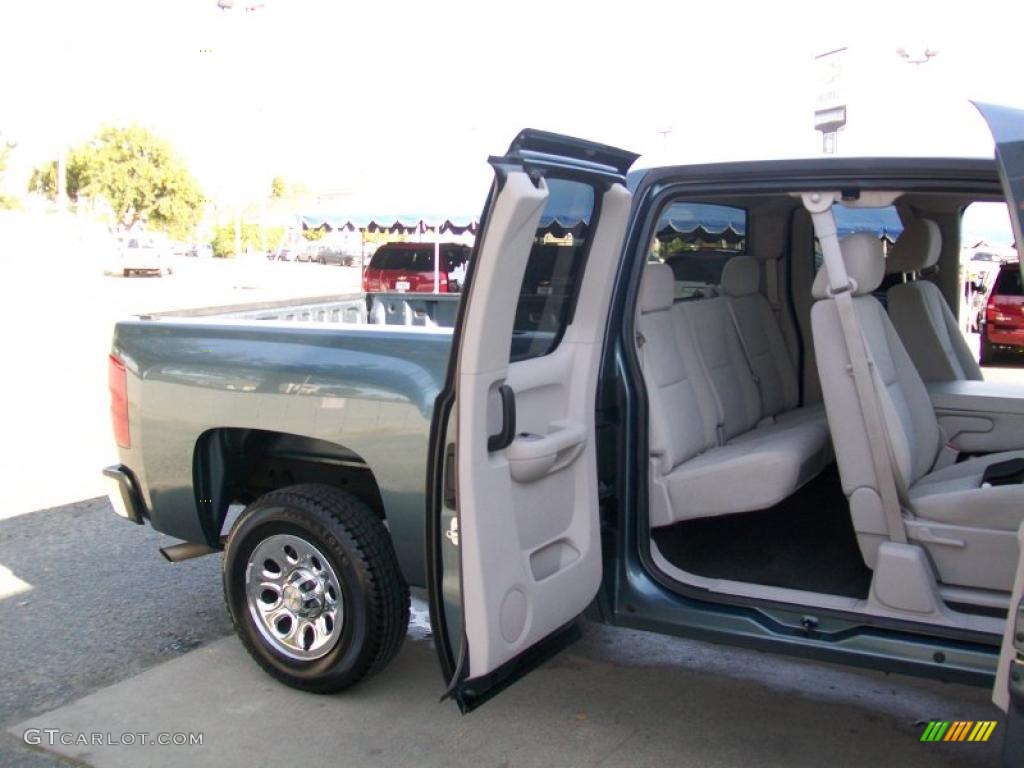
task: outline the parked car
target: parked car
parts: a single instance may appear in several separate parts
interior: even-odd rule
[[[359,257],[341,249],[325,246],[318,250],[316,260],[318,264],[325,265],[352,266],[357,262]]]
[[[980,326],[980,347],[979,362],[984,365],[992,364],[997,361],[1001,353],[1016,352],[1024,349],[1024,293],[1019,262],[1004,262],[999,268],[985,302],[985,307]]]
[[[433,292],[435,288],[435,245],[431,243],[389,243],[380,247],[373,255],[363,273],[363,292]],[[471,250],[468,246],[456,243],[441,243],[439,248],[440,260],[438,266],[438,293],[459,292],[464,281]]]
[[[908,352],[948,331],[944,311],[929,315],[935,284],[908,280],[888,306],[925,312],[904,341],[875,295],[888,265],[913,274],[938,258],[948,273],[956,249],[935,248],[935,232],[955,231],[966,202],[1006,198],[1011,215],[1024,219],[1023,154],[1011,150],[1024,129],[1024,112],[985,107],[999,147],[997,159],[837,158],[642,168],[629,173],[638,156],[606,145],[526,130],[494,164],[496,179],[452,330],[331,325],[331,305],[293,313],[300,325],[272,319],[218,323],[205,318],[140,318],[116,323],[109,365],[113,426],[121,463],[105,470],[116,513],[184,541],[164,550],[170,561],[221,551],[226,604],[241,642],[267,673],[298,690],[338,692],[379,671],[395,656],[407,630],[410,586],[427,588],[433,639],[449,695],[465,712],[479,706],[579,638],[578,615],[617,625],[991,687],[1002,711],[1007,760],[1018,758],[1024,705],[1024,486],[1017,457],[1024,446],[1024,391],[980,379],[923,383]],[[424,299],[443,304],[448,296],[416,297],[434,249],[407,243],[383,247],[371,288],[392,290],[403,275],[410,295],[382,297],[408,325],[425,324],[413,304]],[[887,263],[878,233],[837,234],[834,204],[888,210],[896,200],[905,228]],[[728,209],[731,235],[701,218],[710,209]],[[815,269],[811,242],[818,237],[824,264]],[[708,252],[716,268],[693,270]],[[245,510],[227,525],[233,503]]]
[[[173,273],[173,268],[169,259],[158,245],[152,239],[142,235],[123,237],[120,250],[122,272],[124,277],[143,274],[159,276],[169,275]]]
[[[287,247],[279,247],[278,249],[270,251],[268,254],[268,260],[275,261],[292,261],[295,257],[295,253],[294,249]]]

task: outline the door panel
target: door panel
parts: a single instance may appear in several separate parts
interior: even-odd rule
[[[1018,530],[1018,564],[993,692],[993,701],[1007,714],[1003,748],[1005,765],[1018,765],[1024,752],[1024,523]],[[1005,107],[975,103],[988,124],[996,143],[996,159],[1014,233],[1018,255],[1024,255],[1024,111]]]
[[[1018,255],[1024,254],[1024,176],[1024,110],[975,102],[975,105],[987,122],[996,144],[995,154],[1002,184],[1006,198]]]
[[[1024,523],[1018,528],[1018,560],[1016,576],[1011,596],[1007,625],[1004,632],[999,663],[993,693],[993,702],[1009,716],[1008,728],[1013,730],[1020,744],[1024,747]]]
[[[571,641],[573,621],[594,597],[602,580],[594,430],[597,379],[605,319],[630,207],[630,197],[614,164],[594,162],[595,157],[610,158],[628,166],[630,154],[546,134],[542,154],[519,140],[496,165],[498,180],[486,227],[472,261],[458,327],[453,371],[458,545],[435,536],[429,545],[441,548],[441,562],[460,559],[462,643],[449,632],[438,639],[452,665],[449,691],[466,711]],[[514,437],[508,442],[493,437],[509,431],[514,417]],[[438,589],[440,571],[434,567],[431,588]]]

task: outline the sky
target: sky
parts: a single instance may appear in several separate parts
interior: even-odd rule
[[[839,135],[840,154],[992,154],[991,140],[966,100],[972,98],[1024,107],[1019,34],[1024,25],[1024,3],[979,1],[966,6],[930,3],[775,3],[535,2],[343,2],[328,0],[239,0],[231,11],[218,10],[215,0],[56,0],[36,2],[1,0],[0,13],[0,132],[16,143],[11,178],[90,136],[101,123],[141,122],[171,140],[211,198],[243,202],[263,196],[274,174],[332,196],[338,207],[460,215],[479,212],[490,178],[486,156],[501,153],[519,130],[528,126],[578,135],[644,153],[646,164],[818,155],[822,140],[811,124],[815,100],[824,85],[815,55],[847,46],[841,83],[848,102],[848,124]],[[926,65],[907,64],[894,51],[936,50]]]

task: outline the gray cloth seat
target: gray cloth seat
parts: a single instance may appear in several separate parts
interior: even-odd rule
[[[854,526],[866,564],[875,567],[878,546],[889,538],[871,452],[891,452],[896,472],[907,492],[901,502],[907,538],[925,548],[943,584],[1008,591],[1012,582],[1017,560],[1016,529],[1024,518],[1024,484],[982,489],[982,476],[987,466],[1024,455],[1017,451],[993,454],[943,468],[936,468],[944,443],[925,385],[884,309],[871,294],[880,285],[885,268],[880,240],[870,234],[854,234],[841,241],[843,259],[853,285],[855,313],[868,350],[889,445],[871,445],[864,422],[835,301],[830,297],[825,269],[820,270],[813,285],[812,332],[828,421],[833,434],[841,437],[834,445],[843,488],[848,499]]]
[[[760,396],[761,417],[782,424],[790,424],[814,422],[828,429],[823,403],[799,406],[799,379],[798,366],[785,342],[777,320],[766,298],[760,291],[760,264],[753,256],[739,255],[730,259],[723,268],[720,288],[745,353],[744,357],[748,368],[756,379],[755,383]]]
[[[890,274],[904,274],[909,281],[892,286],[887,293],[887,302],[890,319],[923,381],[939,381],[963,379],[983,380],[981,370],[962,335],[955,317],[936,284],[929,280],[918,277],[919,273],[935,268],[941,252],[941,234],[937,223],[927,219],[915,219],[908,222],[886,261],[886,271]]]
[[[638,327],[641,336],[640,355],[650,403],[651,499],[651,525],[667,525],[681,520],[765,509],[781,501],[822,470],[831,458],[826,422],[811,418],[783,423],[764,418],[754,380],[744,360],[722,297],[673,304],[674,279],[669,266],[650,263],[643,274]]]

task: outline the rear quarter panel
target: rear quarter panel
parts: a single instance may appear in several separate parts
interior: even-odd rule
[[[207,430],[227,427],[264,429],[320,439],[341,445],[361,456],[375,474],[402,569],[412,584],[422,583],[427,447],[433,402],[444,378],[451,341],[451,329],[402,329],[271,322],[137,320],[117,323],[112,351],[124,361],[127,371],[132,448],[121,450],[121,461],[137,475],[154,529],[187,541],[208,542],[202,506],[193,490],[193,466],[196,443]]]

